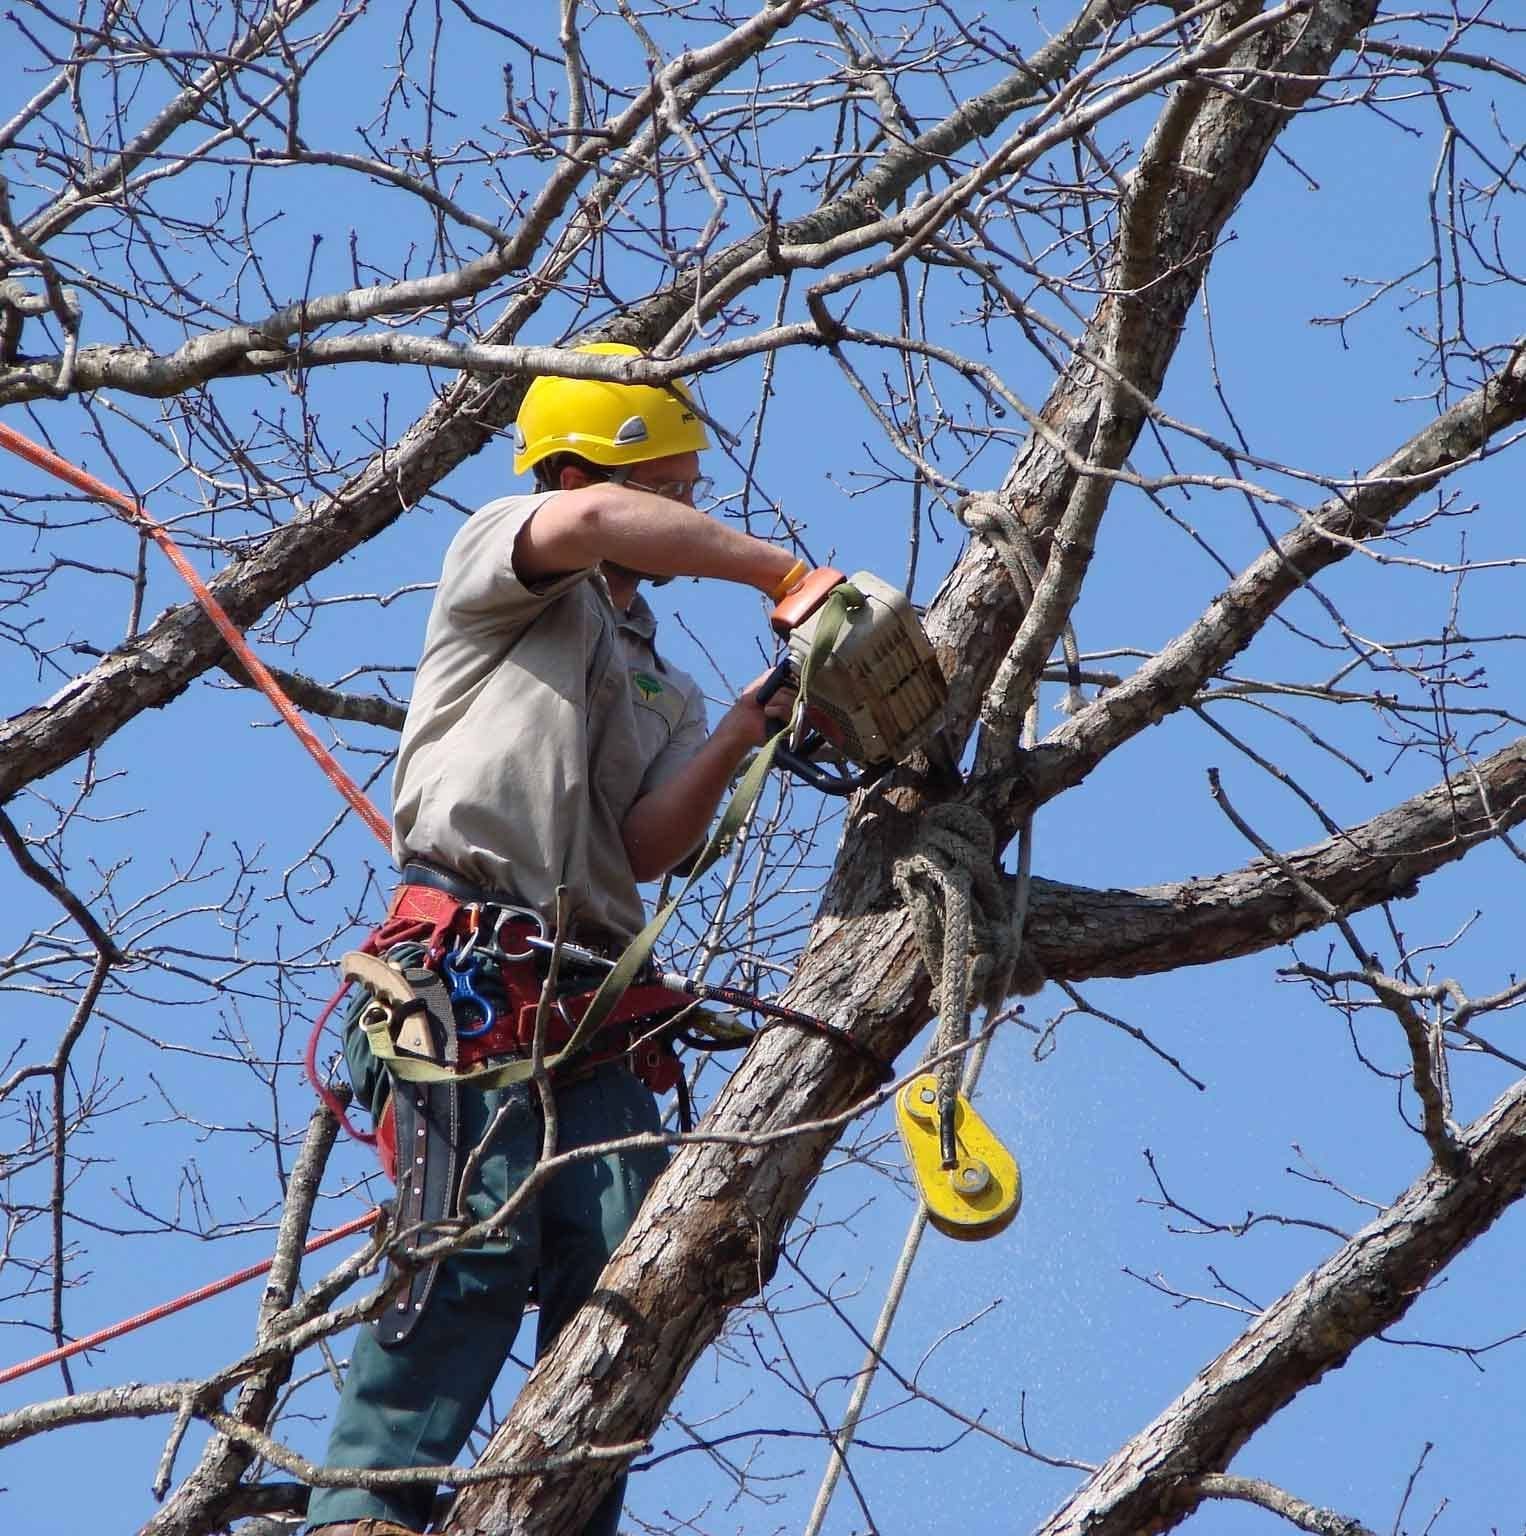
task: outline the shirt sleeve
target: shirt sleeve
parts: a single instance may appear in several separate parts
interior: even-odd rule
[[[477,510],[452,542],[443,566],[436,605],[457,624],[475,631],[501,631],[506,637],[526,627],[547,605],[586,578],[592,569],[574,571],[531,586],[520,579],[513,566],[515,540],[532,515],[557,493],[550,492],[527,496],[501,498]]]

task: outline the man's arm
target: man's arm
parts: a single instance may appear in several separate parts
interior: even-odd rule
[[[700,749],[678,772],[638,800],[626,815],[620,834],[637,881],[656,880],[680,862],[701,841],[737,768],[747,752],[765,742],[768,719],[787,719],[794,702],[793,690],[783,688],[761,707],[755,695],[769,674],[764,674],[746,688]]]
[[[794,556],[782,547],[758,539],[690,507],[636,488],[602,482],[560,492],[539,508],[520,531],[514,549],[514,567],[521,580],[531,583],[607,561],[649,575],[708,577],[738,582],[772,595],[796,564]]]

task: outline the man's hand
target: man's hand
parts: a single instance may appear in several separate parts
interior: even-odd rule
[[[701,841],[738,766],[747,753],[767,741],[770,723],[787,721],[794,705],[795,689],[785,684],[762,705],[756,697],[772,671],[755,678],[726,712],[699,751],[677,774],[636,802],[622,824],[622,839],[637,880],[656,880],[690,854]]]
[[[738,756],[763,744],[771,733],[770,724],[777,721],[780,726],[788,722],[794,707],[796,691],[792,684],[786,683],[778,688],[763,705],[757,697],[764,684],[774,675],[771,668],[748,685],[716,726],[713,736],[724,736],[736,742],[740,749]]]

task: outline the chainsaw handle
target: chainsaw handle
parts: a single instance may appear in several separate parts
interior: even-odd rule
[[[787,654],[774,667],[755,695],[756,701],[760,707],[765,705],[780,688],[790,682],[792,674],[790,659]],[[771,720],[769,734],[776,734],[778,729],[783,729],[783,722]]]
[[[888,763],[857,771],[846,768],[828,768],[782,746],[775,752],[775,765],[781,767],[822,793],[845,797],[879,780],[893,766]]]
[[[888,770],[889,764],[856,772],[846,767],[829,768],[812,760],[807,754],[826,744],[826,738],[817,730],[810,728],[797,751],[782,745],[775,750],[774,764],[822,793],[844,797],[877,780]],[[757,702],[762,706],[781,688],[792,681],[793,670],[787,655],[777,663],[755,695]],[[786,721],[769,719],[766,725],[767,735],[771,738],[786,728]]]
[[[791,684],[793,680],[793,670],[787,653],[770,672],[756,693],[754,701],[763,708],[781,687]],[[771,739],[787,728],[788,721],[775,717],[767,717],[764,722],[765,740]],[[782,747],[777,750],[775,760],[780,762],[787,756],[794,756]]]

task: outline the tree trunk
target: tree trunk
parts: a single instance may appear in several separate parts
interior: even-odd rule
[[[835,1129],[806,1129],[812,1121],[846,1112],[867,1086],[860,1058],[847,1050],[771,1029],[754,1046],[705,1120],[704,1130],[760,1138],[755,1145],[697,1143],[677,1156],[604,1273],[600,1289],[536,1368],[482,1460],[514,1462],[650,1437],[700,1352],[717,1336],[730,1310],[768,1280],[779,1244],[835,1138]],[[1251,37],[1233,61],[1249,71],[1233,96],[1182,86],[1179,118],[1152,136],[1130,191],[1137,236],[1121,244],[1129,285],[1103,299],[1088,329],[1083,354],[1106,359],[1147,398],[1157,393],[1218,236],[1279,133],[1372,16],[1375,0],[1324,0],[1274,30]],[[791,1005],[827,1018],[889,1058],[898,1054],[928,1019],[928,985],[903,914],[888,909],[890,863],[937,790],[905,774],[897,787],[867,797],[849,823],[839,861],[789,996]],[[952,733],[961,740],[1018,626],[1017,595],[992,556],[973,548],[955,569],[928,618],[954,686]],[[534,1475],[463,1491],[446,1529],[576,1532],[609,1486],[610,1470],[594,1464],[574,1475]],[[1060,525],[1078,479],[1057,447],[1036,435],[1016,464],[1007,486],[1029,527],[1045,534]],[[1082,362],[1061,381],[1042,414],[1057,438],[1086,452],[1103,395],[1119,392]],[[1108,453],[1120,464],[1143,421],[1143,409],[1127,397],[1112,406],[1130,429],[1111,433]],[[1228,26],[1254,8],[1244,7],[1212,24]]]

